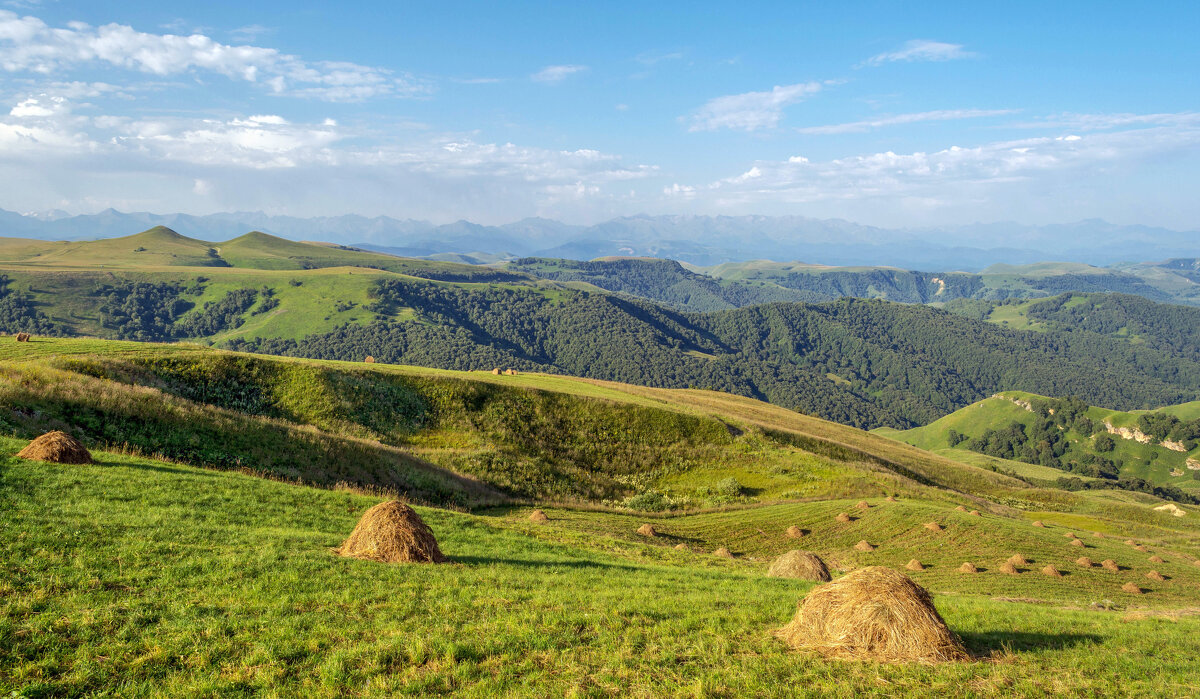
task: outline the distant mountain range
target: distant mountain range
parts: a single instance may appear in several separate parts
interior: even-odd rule
[[[71,215],[58,211],[26,215],[0,210],[0,236],[55,240],[96,239],[127,235],[131,231],[166,226],[184,235],[205,240],[229,240],[254,229],[294,240],[317,240],[412,257],[453,255],[455,260],[489,262],[512,255],[581,259],[609,256],[643,256],[671,258],[699,266],[759,259],[794,260],[831,265],[885,265],[909,269],[975,271],[996,263],[1021,264],[1050,260],[1106,265],[1122,262],[1200,255],[1200,232],[1118,225],[1099,220],[1041,226],[999,223],[930,229],[886,229],[835,219],[815,219],[796,216],[634,216],[618,218],[591,226],[572,225],[537,217],[495,227],[464,221],[439,225],[425,221],[352,215],[311,218],[267,215],[261,212],[239,212],[204,215],[125,213],[110,209],[97,214]]]

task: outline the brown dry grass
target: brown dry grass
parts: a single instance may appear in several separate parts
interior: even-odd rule
[[[433,532],[412,508],[395,500],[379,504],[367,510],[344,543],[335,551],[343,556],[390,563],[403,562],[423,562],[441,563],[447,560],[440,550]]]
[[[887,662],[943,662],[968,660],[969,656],[956,635],[951,632],[934,606],[928,592],[901,572],[883,567],[868,567],[854,571],[839,579],[816,588],[801,603],[792,621],[774,633],[793,648],[814,651],[826,657]]]
[[[767,572],[768,577],[791,578],[818,582],[829,582],[831,578],[828,568],[824,562],[814,553],[797,550],[792,550],[780,556],[772,562]]]
[[[53,431],[41,435],[15,455],[23,459],[66,464],[87,464],[94,463],[91,455],[81,442],[65,432],[59,431]]]

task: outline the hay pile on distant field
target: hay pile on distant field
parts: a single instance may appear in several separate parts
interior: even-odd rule
[[[959,505],[954,508],[957,511],[963,512],[967,512],[967,508],[965,506]]]
[[[978,572],[977,567],[973,563],[969,562],[965,562],[958,568],[959,572],[973,574]]]
[[[934,606],[928,592],[901,572],[883,567],[868,567],[854,571],[839,579],[816,588],[803,600],[791,622],[775,633],[793,648],[814,651],[828,657],[889,662],[939,662],[967,660],[969,656],[956,635],[950,631]]]
[[[909,561],[906,565],[905,568],[911,571],[922,571],[925,569],[923,565],[919,560],[914,558]]]
[[[646,523],[640,526],[636,531],[637,534],[648,537],[657,537],[657,532],[653,525]]]
[[[1019,570],[1010,562],[1006,561],[1000,566],[1000,572],[1011,575],[1015,575],[1019,574]]]
[[[896,498],[893,496],[889,495],[884,499],[888,502],[896,502]]]
[[[372,356],[369,355],[364,358],[364,363],[375,363],[376,359]]]
[[[865,501],[860,501],[856,504],[856,508],[865,510],[870,508],[870,505]]]
[[[729,559],[733,559],[735,557],[732,553],[728,548],[724,547],[720,547],[714,551],[713,555],[720,557]]]
[[[874,551],[876,547],[865,540],[860,540],[854,547],[857,551],[867,552]]]
[[[343,556],[391,563],[402,562],[426,562],[439,563],[447,561],[439,548],[433,532],[412,508],[398,501],[389,501],[376,505],[366,511],[350,535],[336,552]]]
[[[1147,573],[1145,577],[1149,579],[1161,582],[1165,581],[1165,577],[1161,574],[1155,570],[1151,570],[1151,571]]]
[[[683,543],[678,543],[674,548],[677,550],[689,550],[687,545]]]
[[[1045,526],[1041,521],[1034,521],[1031,526],[1042,528],[1046,527]]]
[[[923,525],[925,529],[935,532],[940,532],[944,530],[939,523],[935,522],[928,522]]]
[[[1105,538],[1103,534],[1100,532],[1093,532],[1093,537],[1096,538]]]
[[[1015,554],[1006,561],[1016,566],[1025,566],[1029,564],[1029,562],[1023,555],[1019,554]]]
[[[1064,537],[1072,539],[1078,539],[1077,535],[1072,532],[1068,532],[1064,534]]]
[[[1119,567],[1117,563],[1111,559],[1105,559],[1100,565],[1105,569],[1114,572],[1119,572]]]
[[[839,522],[850,522],[851,520],[850,516],[846,513],[843,512],[838,514],[835,519]]]
[[[1134,549],[1141,552],[1147,552],[1148,550],[1147,546],[1141,545],[1135,545]]]
[[[1133,546],[1137,543],[1132,539],[1128,539],[1123,542],[1126,545]]]
[[[1157,555],[1152,555],[1148,560],[1153,563],[1165,563],[1164,559]]]
[[[1076,559],[1075,563],[1081,567],[1090,568],[1094,567],[1094,562],[1088,557],[1081,557]]]
[[[767,573],[767,577],[791,578],[819,582],[827,582],[832,579],[825,563],[814,553],[797,550],[792,550],[778,557],[770,566]]]
[[[53,431],[41,435],[15,455],[24,459],[65,464],[87,464],[94,463],[91,455],[81,442],[65,432],[59,431]]]
[[[535,509],[529,516],[529,520],[536,523],[543,523],[549,521],[549,519],[543,511],[539,509]]]
[[[976,510],[972,510],[968,513],[970,516],[981,517],[981,515],[980,511]]]
[[[788,527],[786,531],[786,535],[791,538],[802,538],[805,534],[804,530],[794,525]]]
[[[1086,547],[1086,544],[1080,539],[1073,539],[1070,541],[1070,545],[1078,547]]]
[[[1128,582],[1123,585],[1121,589],[1126,593],[1138,595],[1142,594],[1141,588],[1134,583]]]
[[[19,332],[16,336],[16,342],[29,342],[31,338],[30,334],[23,332]]]
[[[1056,569],[1053,565],[1048,565],[1043,568],[1041,572],[1047,576],[1059,578],[1063,577],[1061,572]]]

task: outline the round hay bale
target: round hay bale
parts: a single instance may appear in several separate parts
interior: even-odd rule
[[[368,363],[372,364],[376,361],[374,357],[370,355],[369,355],[364,358],[364,363]]]
[[[914,558],[909,561],[906,565],[905,568],[911,571],[923,571],[925,568],[919,560]]]
[[[794,525],[788,527],[786,531],[786,535],[790,538],[801,538],[806,535],[804,530]]]
[[[529,519],[531,522],[542,523],[549,521],[549,519],[543,511],[539,509],[535,509],[529,516]]]
[[[925,529],[935,532],[939,532],[943,531],[943,527],[939,523],[935,522],[928,522],[923,525]]]
[[[964,573],[974,574],[978,572],[977,567],[973,563],[969,562],[964,562],[958,569],[959,572]]]
[[[720,557],[733,560],[734,556],[728,548],[724,547],[718,547],[713,553],[714,556]]]
[[[1153,563],[1165,563],[1164,559],[1157,555],[1152,555],[1148,560]]]
[[[1029,564],[1029,562],[1023,555],[1019,554],[1014,554],[1006,561],[1016,566],[1025,566]]]
[[[1165,581],[1165,577],[1161,574],[1155,570],[1152,570],[1145,575],[1146,578],[1160,582]]]
[[[1040,521],[1033,521],[1032,526],[1041,528],[1045,528],[1045,525]]]
[[[963,512],[967,512],[967,508],[965,506],[959,505],[954,508],[957,511]]]
[[[865,510],[870,508],[870,505],[865,501],[859,501],[855,507],[859,509]]]
[[[1086,544],[1080,539],[1072,539],[1069,544],[1078,547],[1086,547]]]
[[[65,464],[89,464],[93,462],[91,455],[81,442],[65,432],[59,431],[54,431],[43,434],[32,441],[15,456],[23,459]]]
[[[652,538],[657,536],[657,533],[653,525],[644,522],[636,531],[637,534]]]
[[[851,520],[850,516],[846,513],[843,512],[838,514],[835,519],[839,522],[850,522]]]
[[[1059,578],[1063,577],[1062,573],[1052,565],[1048,565],[1043,568],[1041,572],[1047,576]]]
[[[498,368],[493,368],[490,372],[494,375],[499,375],[503,372]]]
[[[960,640],[946,625],[934,606],[928,592],[901,572],[883,567],[868,567],[854,571],[839,579],[816,588],[805,597],[791,622],[775,633],[792,648],[815,651],[827,657],[889,662],[932,662],[963,661],[970,658]]]
[[[349,536],[337,551],[342,556],[391,563],[404,562],[441,563],[447,560],[440,550],[433,532],[412,508],[398,501],[388,501],[374,506],[365,512]]]
[[[677,551],[678,550],[684,551],[689,550],[687,545],[683,543],[679,543],[674,547]]]
[[[976,510],[971,510],[968,514],[971,516],[977,517],[981,517],[981,515],[980,511]]]
[[[1128,582],[1123,585],[1121,589],[1122,591],[1130,594],[1139,595],[1143,594],[1142,589],[1133,582]]]
[[[1074,539],[1078,539],[1077,535],[1072,532],[1068,532],[1064,534],[1064,537]]]
[[[18,332],[16,336],[16,342],[28,342],[31,338],[31,334],[23,332]]]
[[[780,556],[772,562],[767,572],[767,577],[789,578],[820,582],[827,582],[831,580],[831,576],[825,563],[814,553],[797,550],[792,550]]]
[[[863,552],[867,552],[874,551],[876,547],[865,540],[861,540],[853,547],[857,550]]]
[[[1119,572],[1120,570],[1119,566],[1114,560],[1110,559],[1106,559],[1101,563],[1101,567],[1112,572]]]
[[[1081,567],[1087,568],[1091,569],[1094,565],[1094,562],[1089,558],[1087,556],[1076,559],[1075,563]]]
[[[1019,570],[1011,563],[1006,560],[1000,567],[1000,572],[1011,575],[1015,575],[1019,574]]]

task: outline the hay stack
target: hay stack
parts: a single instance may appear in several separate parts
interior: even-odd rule
[[[977,517],[981,517],[981,513],[977,510],[971,510],[968,514],[971,516]]]
[[[645,523],[636,530],[636,534],[652,538],[657,536],[657,533],[653,525]]]
[[[1155,570],[1151,570],[1151,571],[1147,573],[1145,577],[1149,579],[1161,582],[1165,581],[1165,577],[1159,573]]]
[[[31,335],[23,332],[19,332],[16,336],[16,342],[27,342],[31,339]]]
[[[439,563],[447,561],[439,548],[432,531],[412,508],[398,501],[387,501],[368,509],[340,548],[335,551],[343,556],[391,563],[402,562]]]
[[[851,520],[850,516],[846,513],[843,512],[838,514],[835,519],[839,522],[850,522]]]
[[[967,508],[961,505],[959,505],[954,508],[957,511],[963,512],[967,512]]]
[[[1078,547],[1084,547],[1087,545],[1080,539],[1072,539],[1069,544]]]
[[[1132,539],[1128,539],[1124,541],[1125,546],[1126,545],[1133,546],[1137,543]]]
[[[1045,528],[1045,525],[1040,521],[1033,521],[1032,526],[1041,528]]]
[[[804,530],[794,525],[788,527],[786,531],[786,535],[790,538],[802,538],[805,534]]]
[[[545,523],[549,520],[546,514],[540,509],[535,509],[529,516],[529,521],[537,523]]]
[[[372,364],[376,361],[374,357],[369,355],[364,359],[364,363],[367,363]]]
[[[15,455],[20,458],[31,460],[65,464],[88,464],[93,463],[92,457],[86,448],[76,439],[63,431],[53,431],[41,435]]]
[[[502,371],[498,368],[493,368],[490,372],[494,375],[500,375]]]
[[[1153,563],[1165,563],[1164,559],[1157,555],[1152,555],[1148,560]]]
[[[1148,550],[1147,546],[1142,545],[1138,545],[1134,547],[1134,549],[1141,552],[1147,552]]]
[[[1093,537],[1096,538],[1105,538],[1103,534],[1100,532],[1093,532]]]
[[[1015,575],[1019,574],[1019,570],[1010,562],[1006,561],[1000,567],[1000,572],[1011,575]]]
[[[825,563],[814,553],[796,550],[792,550],[778,557],[770,566],[767,572],[767,577],[791,578],[819,582],[827,582],[831,580],[831,576]]]
[[[1101,567],[1112,572],[1119,572],[1120,569],[1117,563],[1111,559],[1106,559],[1101,563]]]
[[[969,562],[964,562],[958,569],[959,572],[964,573],[974,574],[978,572],[977,567],[973,563]]]
[[[895,502],[897,501],[895,497],[890,495],[885,498],[886,502]]]
[[[1068,532],[1064,534],[1064,537],[1074,539],[1078,539],[1077,535],[1072,532]]]
[[[865,540],[861,540],[853,547],[857,550],[863,552],[870,552],[875,550],[876,546],[872,545]]]
[[[1094,565],[1094,562],[1090,558],[1086,557],[1081,557],[1076,559],[1075,563],[1081,567],[1087,568],[1091,569]]]
[[[1063,577],[1062,573],[1058,570],[1052,565],[1048,565],[1043,568],[1041,572],[1047,576],[1059,578]]]
[[[518,375],[518,374],[517,370],[511,368],[504,370],[504,374],[508,376],[514,376]]]
[[[863,510],[869,509],[870,505],[865,501],[860,501],[856,504],[856,508]]]
[[[815,651],[827,657],[889,662],[939,662],[967,660],[969,656],[957,636],[950,631],[932,603],[929,593],[902,573],[883,567],[866,567],[852,572],[836,581],[820,586],[807,595],[790,623],[775,633],[793,648]]]
[[[923,571],[925,568],[918,559],[912,559],[906,564],[905,568],[911,571]]]
[[[1029,562],[1023,555],[1019,554],[1015,554],[1006,561],[1016,566],[1025,566],[1029,564]]]
[[[678,550],[684,551],[689,550],[686,544],[682,543],[678,543],[674,548]]]
[[[1142,591],[1140,587],[1135,584],[1131,582],[1128,582],[1123,585],[1121,589],[1125,592],[1131,594],[1137,595],[1141,595]]]
[[[724,547],[720,547],[713,552],[715,556],[729,559],[733,559],[735,557],[732,553],[728,548]]]
[[[925,529],[935,532],[940,532],[944,530],[939,523],[935,522],[928,522],[923,525]]]
[[[1200,560],[1195,560],[1197,561],[1194,561],[1193,565],[1198,566],[1200,566]]]

